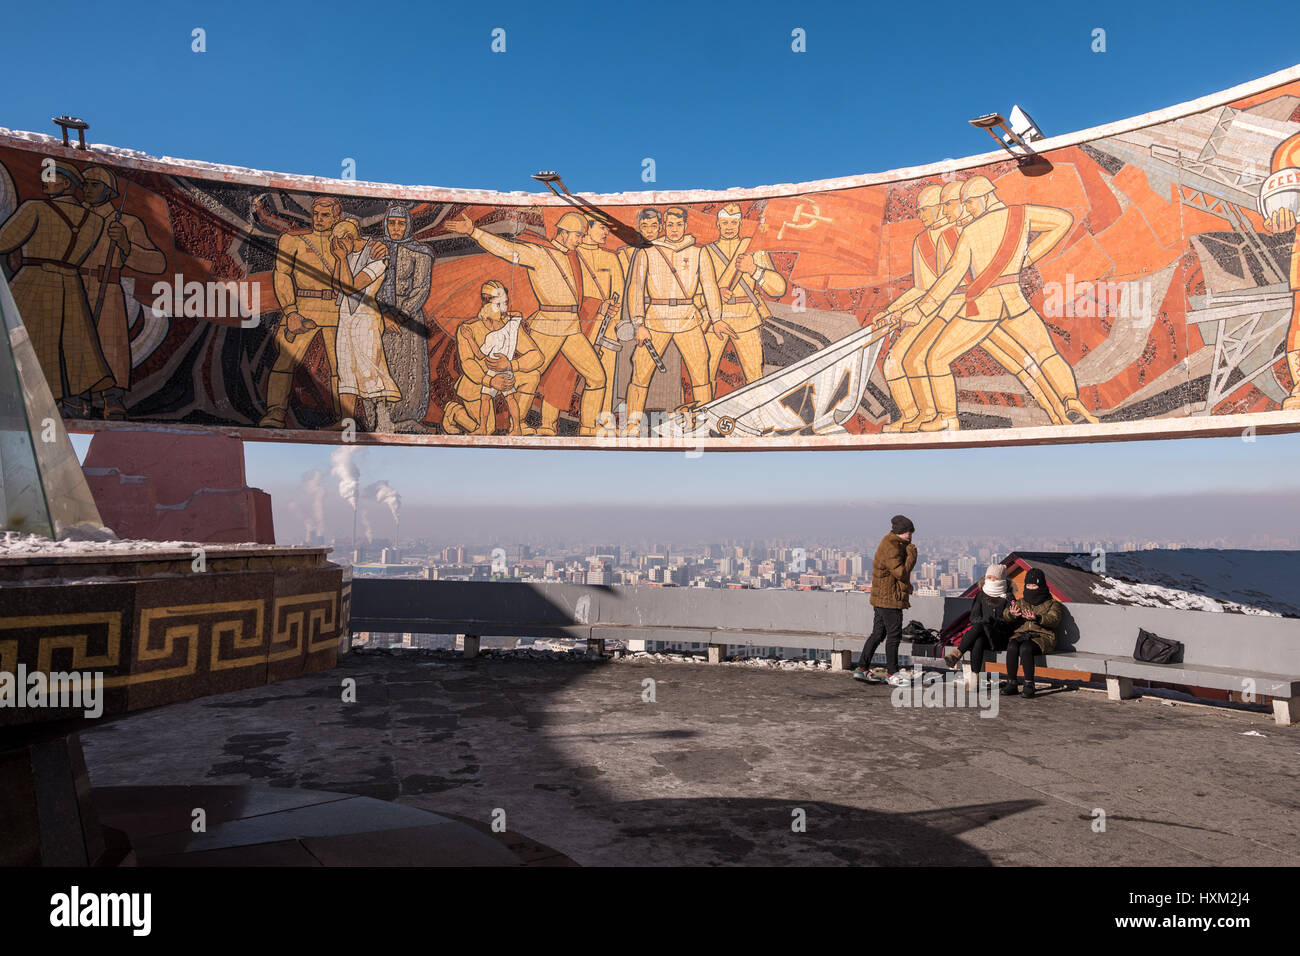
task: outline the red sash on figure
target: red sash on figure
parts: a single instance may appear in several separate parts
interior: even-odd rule
[[[1023,206],[1012,206],[1009,210],[1003,236],[996,252],[989,264],[979,275],[974,277],[967,289],[965,314],[967,318],[979,316],[979,311],[976,300],[993,285],[1018,280],[1018,276],[1003,276],[1002,274],[1011,262],[1018,244],[1021,230],[1024,224],[1025,211]]]
[[[950,226],[941,233],[941,238],[950,254],[955,248],[960,237],[960,233],[956,226]]]
[[[937,265],[937,250],[933,239],[928,229],[923,229],[917,240],[922,260],[932,275],[937,276],[939,272]]]

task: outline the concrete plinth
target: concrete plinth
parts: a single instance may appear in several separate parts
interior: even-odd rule
[[[124,538],[210,542],[253,542],[269,544],[275,543],[270,495],[246,485],[243,445],[239,439],[212,433],[183,433],[143,429],[120,429],[98,433],[93,437],[82,468],[105,525]]]
[[[1132,699],[1136,696],[1133,686],[1133,679],[1125,677],[1107,677],[1106,682],[1108,700],[1117,701]]]
[[[86,551],[0,557],[0,672],[71,671],[102,676],[102,712],[106,716],[268,683],[336,665],[340,640],[342,568],[327,561],[325,548],[207,545],[200,548],[128,552]],[[0,708],[0,727],[82,718],[86,707]]]

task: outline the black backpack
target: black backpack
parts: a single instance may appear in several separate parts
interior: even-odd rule
[[[912,620],[902,629],[902,638],[913,644],[933,644],[938,642],[938,632],[933,629],[927,628],[918,621]]]

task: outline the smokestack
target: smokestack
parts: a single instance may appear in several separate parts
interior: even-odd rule
[[[325,491],[322,483],[324,476],[323,472],[318,469],[304,473],[302,481],[302,496],[307,513],[303,519],[309,543],[319,537],[323,539],[324,529],[324,497]]]
[[[354,459],[362,449],[353,445],[346,445],[338,448],[331,454],[332,472],[339,480],[339,495],[350,503],[354,511],[353,546],[355,556],[358,506],[359,468]]]
[[[381,480],[368,485],[364,492],[364,497],[371,497],[385,504],[389,509],[394,521],[395,529],[394,547],[396,544],[396,537],[399,527],[401,503],[401,496],[385,481]]]

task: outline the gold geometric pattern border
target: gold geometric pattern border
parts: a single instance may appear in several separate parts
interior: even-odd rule
[[[91,654],[88,650],[90,636],[89,631],[39,638],[37,670],[50,673],[53,650],[70,647],[73,651],[71,670],[109,669],[120,666],[122,625],[122,611],[98,611],[79,613],[23,616],[0,621],[0,631],[18,631],[57,627],[100,625],[106,629],[107,642],[104,654]],[[0,670],[12,673],[17,672],[18,640],[0,640]]]
[[[200,649],[201,631],[206,630],[209,637],[209,669],[213,671],[262,665],[266,660],[261,654],[221,659],[221,635],[226,632],[233,632],[233,650],[259,648],[262,638],[265,602],[261,600],[238,601],[150,608],[141,610],[137,631],[135,660],[139,661],[164,660],[174,656],[178,642],[183,642],[187,661],[179,666],[130,675],[122,683],[133,685],[196,674]],[[162,623],[162,647],[147,647],[156,623],[170,620],[175,623]],[[202,621],[181,622],[174,619],[195,616],[209,618]],[[246,624],[250,611],[256,622],[250,628]]]
[[[304,635],[308,635],[307,653],[337,645],[336,607],[339,594],[331,592],[284,596],[276,598],[273,613],[274,630],[271,641],[271,652],[268,656],[268,662],[290,659],[302,654]],[[292,644],[282,651],[274,649],[281,644]]]
[[[274,624],[269,645],[265,644],[267,600],[261,599],[142,608],[138,612],[134,642],[124,641],[125,611],[114,610],[12,617],[0,620],[0,671],[16,673],[20,641],[5,634],[39,631],[49,628],[80,628],[70,633],[37,637],[37,671],[52,672],[55,653],[68,648],[73,652],[67,670],[128,670],[103,679],[105,688],[118,688],[197,675],[206,640],[208,672],[259,666],[304,655],[321,650],[336,648],[340,606],[347,596],[333,590],[274,598],[271,620]],[[165,662],[182,654],[185,660],[170,667],[141,672],[135,669],[141,664]],[[89,646],[93,631],[106,637],[103,653],[90,653]],[[124,644],[133,644],[133,654],[125,652]]]

